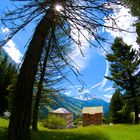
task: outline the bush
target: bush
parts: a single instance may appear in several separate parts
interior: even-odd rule
[[[82,125],[82,117],[79,117],[75,119],[74,122],[75,127],[78,127]]]
[[[59,129],[66,128],[66,120],[64,118],[58,117],[54,115],[50,115],[50,117],[49,115],[46,121],[45,127],[53,129]]]
[[[134,117],[132,113],[131,114],[131,110],[128,104],[125,104],[122,109],[123,110],[118,111],[118,114],[121,116],[122,120],[121,119],[122,123],[133,123],[134,119]]]

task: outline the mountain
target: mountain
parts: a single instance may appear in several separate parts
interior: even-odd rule
[[[72,97],[83,101],[92,100],[96,98],[96,96],[90,93],[83,92],[85,93],[80,93]]]
[[[47,117],[45,116],[49,113],[48,112],[56,109],[60,107],[63,107],[74,113],[75,118],[77,116],[81,116],[82,114],[82,108],[84,107],[99,106],[103,106],[104,114],[107,114],[109,111],[109,103],[101,99],[95,98],[91,100],[83,100],[85,101],[77,99],[76,99],[72,97],[69,97],[63,94],[58,95],[52,94],[51,98],[53,98],[50,100],[54,101],[50,104],[49,102],[49,105],[45,105],[45,104],[41,106],[40,107],[40,117]]]

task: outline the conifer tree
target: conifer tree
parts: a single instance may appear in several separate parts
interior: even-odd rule
[[[120,91],[118,90],[116,90],[111,99],[110,106],[110,121],[114,123],[122,123],[122,117],[119,113],[118,111],[122,110],[123,104],[123,97]]]
[[[11,84],[13,79],[17,74],[15,66],[9,61],[9,59],[7,55],[4,58],[0,52],[0,116],[4,115],[4,113],[7,109],[8,111],[8,101],[9,93],[8,89],[7,89],[10,84]]]
[[[126,94],[125,93],[125,98],[130,99],[128,100],[133,100],[133,106],[135,114],[135,122],[137,125],[138,121],[138,110],[137,89],[135,85],[136,79],[135,73],[138,69],[139,67],[140,61],[136,52],[130,47],[133,47],[126,44],[125,44],[121,38],[116,38],[113,45],[112,44],[111,50],[112,48],[112,53],[110,53],[106,55],[106,59],[110,62],[110,66],[111,76],[109,77],[105,77],[108,79],[114,81],[116,87],[117,87],[123,90]]]
[[[38,69],[39,69],[36,79],[37,82],[38,80],[36,96],[33,111],[33,115],[32,128],[33,130],[37,130],[37,127],[38,113],[40,101],[42,96],[42,92],[43,88],[48,89],[47,92],[48,90],[49,94],[56,92],[56,93],[63,89],[56,89],[56,84],[63,81],[65,77],[64,74],[64,72],[67,66],[68,65],[64,63],[68,61],[66,58],[69,59],[71,58],[67,57],[67,56],[70,52],[70,46],[68,49],[67,46],[71,44],[70,43],[69,39],[66,36],[63,31],[59,29],[60,27],[54,32],[56,32],[53,37],[50,38],[45,45],[46,45],[45,49],[42,53],[42,55],[39,67]],[[48,47],[49,45],[51,48],[50,52],[48,53],[47,54],[46,50]],[[62,41],[62,38],[66,38],[67,41]],[[65,52],[65,55],[62,53]],[[58,42],[60,43],[55,43]],[[59,47],[59,51],[58,49]],[[50,94],[49,96],[51,96]],[[58,85],[57,86],[58,88]]]

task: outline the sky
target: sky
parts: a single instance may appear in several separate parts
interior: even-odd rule
[[[81,94],[90,94],[98,98],[104,99],[104,100],[109,102],[114,92],[113,86],[113,82],[112,82],[108,80],[103,76],[110,76],[109,65],[105,58],[105,54],[104,50],[97,48],[92,47],[90,48],[88,43],[81,35],[82,49],[84,54],[84,58],[81,54],[77,47],[76,47],[70,55],[78,66],[78,70],[83,75],[79,78],[83,80],[85,84],[84,88],[82,88],[82,84],[78,83],[75,77],[71,72],[68,77],[71,82],[72,82],[74,86],[67,82],[65,82],[60,86],[64,86],[66,89],[64,93],[69,96],[75,96]],[[127,42],[128,46],[133,44],[133,49],[138,49],[138,45],[136,44],[136,40],[137,34],[135,33],[135,27],[131,25],[136,21],[137,17],[132,17],[128,9],[124,7],[120,6],[110,5],[114,8],[115,8],[114,12],[111,16],[111,17],[116,19],[117,24],[120,28],[134,32],[129,34],[125,32],[120,32],[115,30],[103,29],[102,32],[111,43],[113,43],[113,39],[117,36],[123,38],[124,42]],[[20,63],[21,60],[26,50],[26,44],[29,38],[33,32],[33,24],[31,24],[31,25],[21,32],[8,42],[7,43],[4,47],[4,49],[9,55],[16,63]],[[7,7],[11,7],[11,4],[9,0],[1,0],[0,9],[0,15]],[[9,32],[9,29],[4,27],[1,23],[0,25],[0,39],[4,37],[5,34]],[[110,20],[104,19],[105,21],[105,25],[112,25],[114,24]],[[104,46],[106,50],[110,52],[110,44],[107,44]],[[84,34],[87,35],[88,33],[83,29]],[[75,38],[76,40],[76,35]]]

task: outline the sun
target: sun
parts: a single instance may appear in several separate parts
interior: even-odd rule
[[[55,6],[55,10],[59,12],[64,8],[59,4],[56,4]]]

